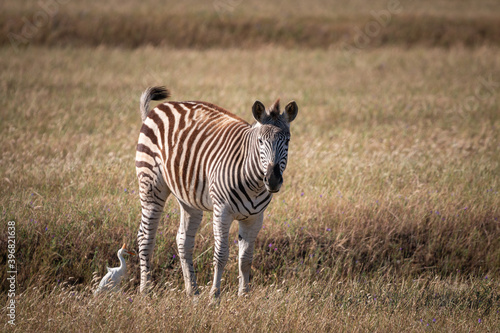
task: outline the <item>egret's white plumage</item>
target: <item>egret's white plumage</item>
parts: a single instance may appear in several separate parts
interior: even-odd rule
[[[120,261],[120,267],[111,268],[107,267],[108,272],[102,279],[99,285],[94,294],[98,294],[105,291],[114,291],[118,289],[122,280],[126,275],[126,263],[123,254],[135,255],[136,254],[125,249],[125,244],[123,244],[122,248],[118,251],[117,255]]]

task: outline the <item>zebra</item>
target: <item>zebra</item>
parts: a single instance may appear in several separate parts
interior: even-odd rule
[[[151,262],[158,225],[167,198],[172,192],[180,207],[180,223],[176,239],[187,296],[199,295],[193,263],[194,238],[201,222],[204,211],[213,211],[214,253],[214,276],[210,294],[216,298],[220,295],[221,277],[229,255],[229,231],[231,223],[236,219],[239,223],[239,285],[238,292],[240,296],[249,291],[249,277],[253,255],[255,239],[263,224],[264,213],[274,194],[278,192],[283,182],[283,173],[287,164],[290,135],[290,123],[297,117],[298,107],[295,101],[290,101],[281,114],[278,98],[268,109],[258,100],[252,105],[252,113],[256,122],[252,125],[228,111],[211,103],[197,101],[175,102],[165,102],[150,110],[149,103],[153,100],[162,100],[171,96],[164,86],[147,88],[142,94],[140,100],[140,110],[143,123],[139,135],[136,154],[136,172],[138,179],[142,216],[138,234],[141,282],[139,291],[146,292],[151,288]]]

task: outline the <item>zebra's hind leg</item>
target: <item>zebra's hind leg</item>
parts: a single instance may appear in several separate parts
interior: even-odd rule
[[[179,202],[181,209],[181,213],[180,224],[176,238],[185,284],[187,296],[198,295],[196,279],[193,263],[193,253],[195,242],[195,236],[202,220],[203,211],[189,207]]]
[[[141,277],[140,288],[140,292],[147,292],[151,287],[151,260],[154,249],[156,233],[166,200],[170,192],[163,179],[159,171],[154,178],[150,174],[138,173],[139,182],[140,198],[142,210],[142,215],[141,222],[138,233],[138,241]]]

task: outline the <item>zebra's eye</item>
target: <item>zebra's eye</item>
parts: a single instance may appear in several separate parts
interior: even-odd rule
[[[262,137],[261,139],[259,136],[258,141],[261,146],[263,143]]]

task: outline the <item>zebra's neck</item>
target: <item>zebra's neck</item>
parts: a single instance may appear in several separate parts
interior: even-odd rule
[[[244,181],[247,185],[249,189],[257,195],[262,194],[262,192],[267,192],[263,181],[265,173],[261,166],[260,158],[260,154],[258,140],[258,129],[256,126],[252,126],[247,133],[244,140],[243,145],[243,152],[245,159],[243,164],[244,170],[243,175]]]

